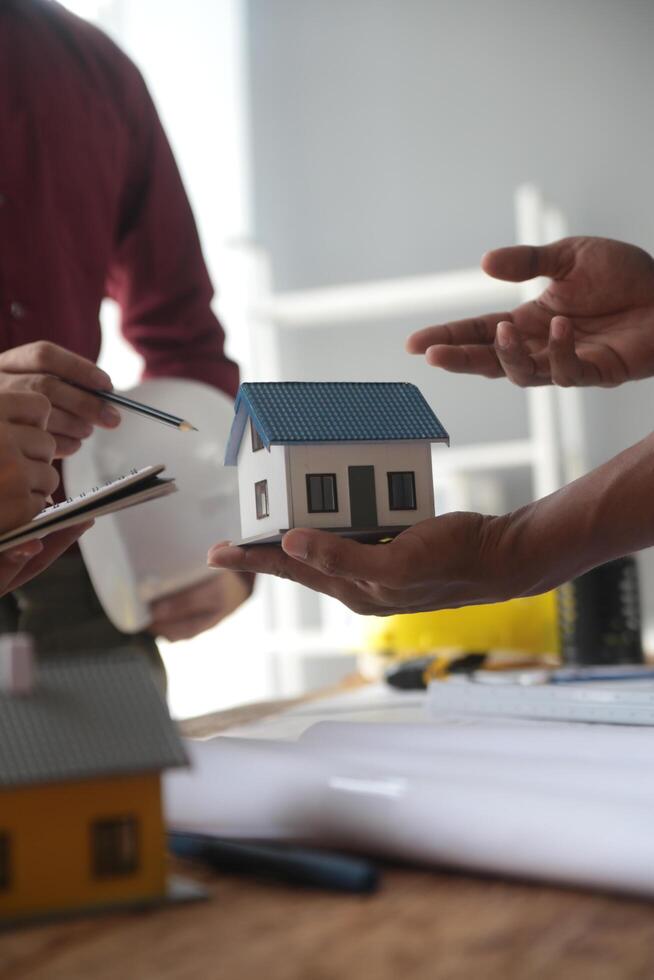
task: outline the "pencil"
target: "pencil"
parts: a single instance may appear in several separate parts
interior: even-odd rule
[[[111,402],[127,410],[175,428],[183,432],[198,431],[196,427],[186,420],[158,409],[133,400],[113,392],[97,389],[88,388],[78,384],[74,386],[107,401]]]

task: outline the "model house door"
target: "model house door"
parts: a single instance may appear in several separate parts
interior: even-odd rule
[[[376,504],[374,466],[348,466],[349,493],[351,514],[351,524],[353,528],[378,527],[378,522]]]

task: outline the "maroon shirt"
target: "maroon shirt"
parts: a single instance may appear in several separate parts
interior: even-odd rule
[[[238,367],[224,356],[224,334],[210,307],[213,291],[203,260],[192,214],[169,146],[144,83],[136,67],[103,33],[50,0],[0,0],[0,350],[46,338],[94,361],[100,349],[99,307],[106,295],[121,305],[123,334],[145,359],[145,377],[172,376],[204,381],[234,396],[238,383]]]

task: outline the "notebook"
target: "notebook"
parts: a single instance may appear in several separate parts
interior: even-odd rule
[[[0,552],[34,539],[44,537],[51,533],[143,502],[160,498],[176,491],[175,479],[159,477],[165,467],[161,464],[132,470],[126,475],[119,477],[64,501],[45,508],[29,522],[0,535]]]
[[[577,683],[524,685],[519,683],[487,684],[463,677],[453,677],[445,681],[436,681],[429,685],[427,710],[435,720],[451,715],[488,716],[604,724],[654,726],[654,681],[645,679],[581,682]]]

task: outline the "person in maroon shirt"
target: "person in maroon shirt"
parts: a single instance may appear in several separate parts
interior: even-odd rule
[[[213,291],[204,263],[193,217],[168,143],[140,72],[108,37],[52,0],[0,0],[0,352],[0,390],[36,389],[45,392],[53,405],[48,429],[56,438],[59,457],[74,452],[97,424],[113,428],[121,419],[113,408],[71,386],[67,381],[109,388],[111,380],[95,366],[101,343],[99,312],[103,298],[112,297],[120,306],[123,334],[145,360],[144,378],[179,377],[205,382],[233,396],[238,386],[238,368],[225,356],[223,332],[211,309]],[[78,593],[83,588],[98,624],[103,615],[86,579],[78,552],[63,559],[27,591],[3,602],[0,611],[0,629],[28,628],[42,635],[42,646],[72,644],[73,624],[89,642],[89,622],[70,624],[83,604]],[[172,639],[190,637],[214,624],[250,593],[245,580],[218,577],[154,605],[152,633]],[[92,634],[93,645],[116,645],[116,631],[106,622]],[[43,605],[63,607],[49,619]]]

